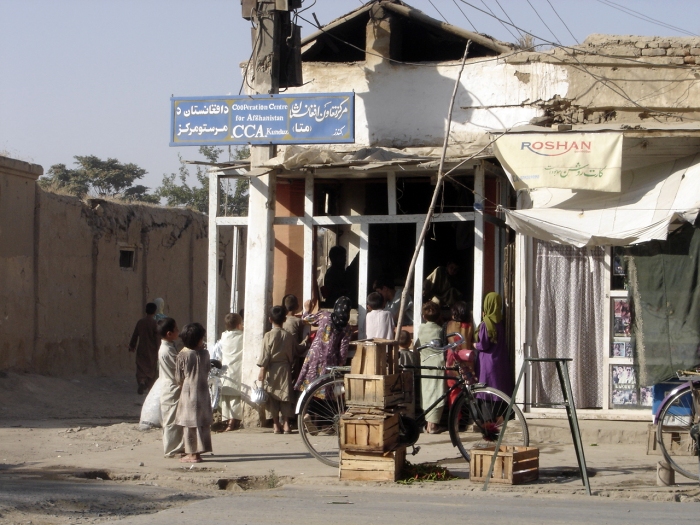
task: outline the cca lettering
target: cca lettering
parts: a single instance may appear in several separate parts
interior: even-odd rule
[[[233,127],[232,132],[233,137],[238,138],[265,138],[264,130],[262,125],[237,125]]]

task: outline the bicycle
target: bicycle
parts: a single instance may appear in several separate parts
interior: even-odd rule
[[[656,438],[664,458],[675,471],[688,478],[700,481],[700,368],[696,366],[695,370],[677,372],[678,378],[685,381],[670,392],[663,400],[655,417],[654,421],[657,425]]]
[[[403,369],[454,371],[458,375],[437,375],[417,376],[437,380],[449,380],[453,382],[443,395],[415,419],[402,415],[399,422],[401,444],[413,447],[413,455],[421,448],[414,446],[420,435],[420,429],[425,423],[425,416],[458,388],[461,392],[450,408],[448,419],[450,440],[457,447],[466,461],[470,461],[470,450],[492,445],[497,439],[510,402],[510,397],[498,390],[481,384],[469,384],[457,354],[457,365],[452,367],[404,366]],[[346,409],[344,393],[344,375],[349,371],[349,367],[331,367],[327,375],[320,377],[307,388],[297,403],[298,427],[304,443],[312,455],[327,465],[337,467],[339,463],[339,422]],[[514,404],[502,445],[529,446],[529,434],[526,421],[520,409]],[[456,339],[443,347],[437,339],[416,349],[433,348],[438,355],[461,345],[464,340],[459,333],[447,335]]]

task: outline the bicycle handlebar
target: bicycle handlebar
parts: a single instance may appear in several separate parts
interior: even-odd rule
[[[425,345],[422,345],[416,349],[416,352],[426,348],[430,348],[444,352],[449,349],[453,349],[461,345],[464,341],[464,337],[459,333],[455,333],[446,334],[446,338],[455,337],[455,341],[454,341],[443,346],[435,345],[436,339]]]

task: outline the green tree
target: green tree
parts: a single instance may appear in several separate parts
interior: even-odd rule
[[[52,165],[44,176],[39,179],[39,183],[43,188],[61,190],[81,198],[88,197],[112,197],[124,200],[154,203],[159,202],[157,196],[148,193],[148,188],[142,185],[134,185],[134,182],[146,176],[146,170],[132,163],[122,164],[117,159],[109,158],[105,161],[93,155],[74,157],[77,167],[72,169],[63,164]]]
[[[180,166],[178,172],[163,176],[163,180],[161,186],[155,190],[155,194],[166,201],[167,205],[179,207],[188,207],[208,214],[209,198],[209,179],[206,169],[200,165],[196,165],[194,175],[199,185],[187,183],[191,176],[189,166],[179,154]],[[249,180],[245,178],[235,179],[232,185],[229,181],[223,183],[220,189],[221,215],[234,216],[246,216],[248,209],[248,196]],[[201,146],[199,151],[209,163],[217,163],[224,150],[213,146]],[[249,157],[249,147],[235,149],[235,160],[241,160]]]

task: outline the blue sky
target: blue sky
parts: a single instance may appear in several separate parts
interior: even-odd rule
[[[242,80],[239,65],[250,57],[250,23],[241,18],[240,0],[0,0],[0,151],[43,165],[46,171],[53,163],[72,164],[74,155],[96,155],[135,163],[149,171],[144,183],[152,188],[160,184],[163,174],[178,171],[178,152],[188,159],[199,159],[196,148],[169,148],[169,96],[237,95]],[[549,0],[579,42],[591,33],[684,36],[681,32],[630,16],[610,6],[610,0]],[[407,3],[436,18],[442,18],[467,29],[472,29],[458,5],[480,32],[511,42],[515,38],[497,21],[458,0],[428,0],[411,0]],[[664,22],[700,35],[700,2],[685,0],[611,0]],[[549,40],[554,38],[526,0],[498,0],[515,24]],[[315,13],[322,25],[362,5],[359,0],[318,0],[303,16]],[[576,43],[546,0],[529,0],[563,45]],[[468,0],[473,6],[504,16],[496,0]],[[304,8],[313,1],[304,0]],[[312,30],[305,27],[304,36]]]

